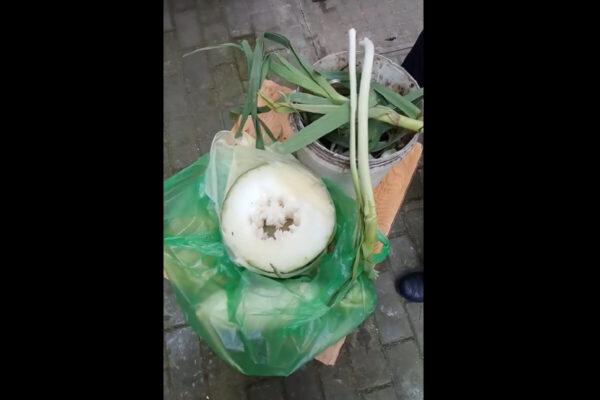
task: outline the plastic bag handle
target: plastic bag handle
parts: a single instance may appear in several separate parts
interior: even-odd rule
[[[382,248],[380,252],[375,254],[372,254],[370,258],[373,263],[377,264],[385,260],[385,259],[388,255],[389,251],[389,241],[385,235],[379,230],[377,230],[376,237],[377,240],[381,243],[382,243]]]

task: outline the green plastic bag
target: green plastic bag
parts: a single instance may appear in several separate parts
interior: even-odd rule
[[[211,152],[213,159],[209,169],[209,155],[204,155],[191,165],[164,182],[164,268],[179,304],[190,326],[222,359],[243,374],[257,376],[287,376],[331,345],[357,328],[374,309],[376,300],[373,284],[362,272],[352,281],[352,271],[356,250],[353,245],[353,234],[358,214],[355,202],[330,182],[325,182],[334,202],[336,213],[336,234],[327,251],[315,261],[319,264],[306,275],[285,279],[276,279],[257,274],[233,263],[221,239],[217,209],[233,178],[251,167],[255,162],[244,156],[260,153],[258,158],[288,158],[262,150],[216,146],[214,141]],[[215,141],[224,138],[220,132]]]

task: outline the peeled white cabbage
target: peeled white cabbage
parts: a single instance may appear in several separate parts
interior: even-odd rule
[[[239,177],[230,189],[223,204],[221,216],[221,229],[224,242],[234,257],[234,261],[238,264],[269,276],[278,277],[288,277],[303,271],[303,268],[324,251],[333,235],[335,226],[335,210],[330,196],[322,182],[301,166],[280,162],[271,162],[250,170]]]

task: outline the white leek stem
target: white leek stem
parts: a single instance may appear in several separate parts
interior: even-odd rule
[[[356,32],[354,28],[352,28],[348,31],[349,43],[349,57],[348,61],[349,65],[350,91],[350,151],[349,155],[350,159],[350,165],[355,193],[358,204],[362,207],[362,197],[360,191],[359,181],[356,160],[356,120],[357,98],[356,67]]]
[[[370,83],[371,79],[374,56],[374,45],[368,38],[364,38],[360,43],[365,49],[360,85],[358,104],[358,166],[363,203],[363,210],[365,221],[364,249],[366,250],[365,258],[373,253],[376,240],[376,231],[377,227],[375,203],[370,176],[369,161],[368,138],[369,102]]]
[[[365,49],[360,85],[360,89],[358,101],[358,165],[360,177],[362,193],[366,198],[366,203],[374,204],[374,199],[370,176],[369,164],[368,135],[369,95],[373,61],[374,59],[374,47],[372,42],[368,38],[364,38],[360,43]]]

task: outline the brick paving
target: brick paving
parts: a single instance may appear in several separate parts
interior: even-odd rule
[[[352,25],[361,37],[366,35],[373,40],[377,51],[401,64],[423,27],[423,0],[381,0],[368,2],[356,0],[164,0],[164,146],[165,178],[169,177],[208,151],[213,134],[231,125],[228,109],[241,102],[247,88],[245,61],[230,48],[185,58],[181,55],[194,48],[243,39],[254,40],[256,33],[268,30],[280,32],[288,37],[303,57],[312,62],[329,53],[346,50],[346,31]],[[168,283],[164,283],[164,357],[165,399],[197,400],[310,399],[339,400],[365,399],[384,400],[423,399],[423,305],[406,303],[394,292],[393,279],[409,271],[422,269],[423,229],[423,172],[421,163],[390,233],[390,256],[383,264],[381,277],[376,283],[378,302],[376,310],[357,331],[348,337],[336,365],[331,368],[313,360],[288,378],[255,378],[242,375],[227,366],[188,327],[175,302]]]

